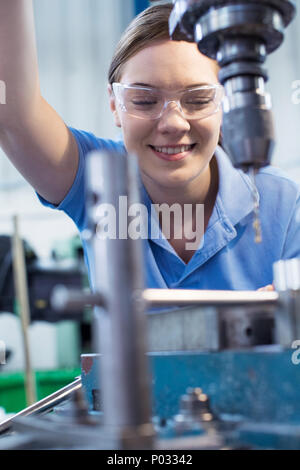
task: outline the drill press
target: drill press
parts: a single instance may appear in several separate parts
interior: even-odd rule
[[[289,0],[175,0],[169,23],[171,37],[196,42],[200,52],[217,61],[220,67],[219,80],[225,90],[225,98],[223,104],[222,142],[234,166],[248,172],[252,182],[255,207],[255,215],[254,226],[257,243],[261,239],[259,219],[259,199],[255,184],[255,175],[260,168],[270,164],[275,141],[270,95],[265,90],[265,84],[268,79],[268,73],[264,66],[267,56],[278,48],[284,40],[284,31],[294,17],[296,11],[294,3]]]

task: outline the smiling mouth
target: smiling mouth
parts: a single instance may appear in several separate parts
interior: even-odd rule
[[[190,151],[194,148],[196,144],[189,144],[191,145],[187,145],[169,146],[154,146],[150,145],[150,149],[151,147],[156,153],[163,154],[167,156],[173,156],[183,154]]]

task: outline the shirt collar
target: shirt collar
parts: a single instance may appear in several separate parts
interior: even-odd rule
[[[181,282],[229,243],[238,235],[235,226],[253,211],[255,203],[253,188],[250,178],[240,170],[235,169],[227,155],[221,147],[217,147],[215,153],[215,157],[217,161],[219,174],[219,188],[214,208],[202,241],[198,249],[187,265],[181,259],[182,265],[182,275],[174,287]],[[153,217],[151,221],[151,200],[140,178],[141,186],[141,192],[142,202],[147,206],[148,214],[148,238],[153,242],[179,258],[174,249],[161,232],[157,216],[154,223],[158,224],[160,235],[159,239],[152,237],[152,233],[149,229],[151,223],[153,223]],[[258,194],[256,190],[255,196],[258,202]]]
[[[228,156],[222,148],[218,146],[215,151],[215,157],[217,161],[219,176],[219,187],[215,205],[207,228],[209,229],[217,220],[222,220],[233,227],[250,213],[253,211],[255,204],[255,197],[259,204],[259,195],[257,191],[254,187],[250,177],[241,170],[234,168]],[[146,205],[150,215],[152,201],[142,182],[141,176],[139,176],[142,202]]]
[[[229,220],[233,227],[250,213],[254,210],[255,202],[259,203],[259,195],[250,178],[250,177],[241,170],[234,168],[228,156],[222,148],[218,146],[215,152],[215,156],[217,161],[219,173],[219,188],[213,213],[210,221],[209,226],[218,218],[223,217]]]

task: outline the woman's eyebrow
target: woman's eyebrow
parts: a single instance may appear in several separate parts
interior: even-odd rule
[[[203,86],[211,86],[211,83],[205,82],[200,82],[202,83],[191,84],[181,88],[179,89],[188,89],[195,88]],[[145,83],[137,82],[133,83],[131,83],[130,86],[139,86],[144,87],[160,89],[161,87]]]
[[[185,87],[188,88],[195,88],[205,86],[211,86],[212,84],[213,83],[204,82],[200,82],[202,83],[192,84]]]
[[[158,88],[154,86],[149,84],[137,82],[133,83],[131,83],[130,86],[139,86],[151,88]]]

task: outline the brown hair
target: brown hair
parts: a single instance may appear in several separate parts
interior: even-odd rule
[[[137,53],[142,50],[150,44],[156,41],[170,39],[169,30],[169,17],[174,6],[172,3],[166,3],[164,4],[152,5],[135,17],[123,34],[116,48],[108,73],[108,80],[110,84],[121,81],[123,67],[127,61]],[[220,131],[220,136],[219,145],[222,145],[222,134]],[[182,40],[182,36],[176,37],[172,39],[176,40]],[[218,69],[217,61],[216,63],[215,61],[217,69]]]
[[[141,12],[131,23],[127,28],[121,38],[117,46],[109,69],[108,78],[110,85],[114,82],[119,82],[121,78],[123,65],[134,55],[143,49],[151,43],[159,40],[170,39],[168,20],[173,7],[173,5],[169,3],[165,4],[154,5]]]

